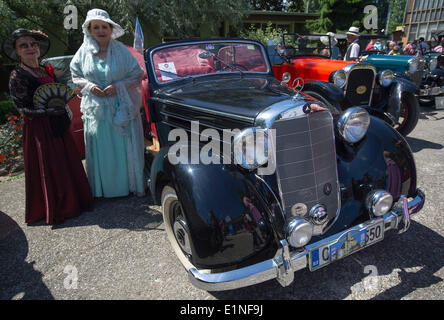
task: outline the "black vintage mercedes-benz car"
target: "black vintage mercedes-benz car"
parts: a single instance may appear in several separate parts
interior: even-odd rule
[[[152,198],[161,205],[167,235],[176,254],[188,272],[190,281],[197,287],[211,291],[232,289],[251,285],[275,278],[285,287],[293,281],[295,271],[307,268],[314,271],[383,239],[389,230],[404,232],[409,228],[410,215],[422,209],[425,195],[417,188],[415,163],[409,146],[401,135],[383,121],[370,115],[360,106],[343,111],[329,110],[319,101],[289,89],[276,80],[269,60],[262,43],[234,38],[171,42],[151,47],[144,52],[150,94],[146,96],[149,115],[146,137],[152,144],[146,149],[146,161]]]

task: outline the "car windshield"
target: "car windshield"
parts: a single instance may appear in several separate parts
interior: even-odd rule
[[[160,83],[168,82],[183,78],[194,76],[199,76],[223,72],[258,72],[265,73],[269,71],[268,63],[264,56],[263,47],[253,42],[224,42],[215,41],[211,42],[181,43],[161,47],[152,52],[151,57],[152,66],[156,76],[156,80]]]
[[[312,35],[290,34],[283,34],[283,43],[285,51],[285,54],[289,57],[304,55],[310,55],[323,56],[329,58],[331,55],[331,37],[327,35]]]

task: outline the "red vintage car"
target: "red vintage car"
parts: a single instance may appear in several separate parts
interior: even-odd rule
[[[157,148],[157,134],[155,126],[151,122],[149,116],[146,95],[149,95],[148,83],[143,55],[131,47],[126,46],[137,60],[139,64],[145,72],[145,76],[142,83],[144,98],[143,96],[144,105],[141,111],[142,116],[146,118],[146,121],[142,121],[144,128],[146,141],[146,145],[151,148]],[[70,129],[82,158],[85,158],[85,148],[82,115],[80,108],[81,97],[78,95],[68,103],[68,105],[73,114]],[[54,67],[57,81],[66,84],[77,92],[81,91],[73,84],[71,77],[70,69],[69,65],[73,57],[72,55],[69,56],[63,56],[44,59],[43,63],[48,63]]]
[[[419,108],[415,95],[416,87],[414,83],[398,77],[390,70],[377,71],[373,65],[358,62],[346,61],[331,59],[336,49],[331,45],[332,39],[328,34],[315,34],[307,35],[283,33],[278,45],[268,45],[268,51],[276,78],[283,81],[287,86],[307,94],[321,101],[333,109],[344,110],[351,107],[358,106],[364,107],[369,113],[382,119],[394,127],[403,135],[409,134],[417,124]]]

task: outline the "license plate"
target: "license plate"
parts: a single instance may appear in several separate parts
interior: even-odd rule
[[[436,96],[435,99],[435,109],[444,109],[444,96]]]
[[[309,251],[309,267],[311,271],[314,271],[329,264],[330,263],[343,258],[377,242],[383,240],[384,236],[384,220],[379,220],[359,230],[351,230],[332,241],[314,248]]]

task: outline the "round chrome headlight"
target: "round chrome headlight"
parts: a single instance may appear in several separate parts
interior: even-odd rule
[[[393,204],[393,198],[391,194],[386,191],[382,190],[375,190],[370,192],[367,196],[366,201],[366,205],[369,212],[375,216],[381,216],[388,212],[391,208]]]
[[[343,113],[339,119],[337,124],[339,133],[347,142],[353,143],[357,142],[363,138],[367,131],[370,123],[370,117],[368,113],[365,109],[358,107],[354,107],[348,109]]]
[[[385,70],[380,74],[379,81],[380,85],[384,87],[387,87],[391,85],[395,77],[393,71],[389,70]]]
[[[415,57],[408,60],[408,71],[411,73],[413,73],[417,71],[419,64],[419,62],[417,58]]]
[[[313,225],[308,221],[302,218],[298,217],[292,217],[287,223],[286,228],[287,242],[292,246],[297,248],[302,247],[309,243],[312,237],[313,233]]]
[[[346,82],[346,72],[343,70],[337,70],[333,72],[331,76],[331,81],[336,85],[341,88],[342,88],[345,86]]]
[[[432,59],[430,63],[430,71],[432,71],[436,69],[438,64],[438,60],[436,56],[435,58]]]
[[[233,148],[234,158],[235,163],[247,169],[252,170],[257,168],[267,163],[268,157],[268,131],[263,129],[255,128],[249,128],[244,130],[237,134],[234,138]]]

